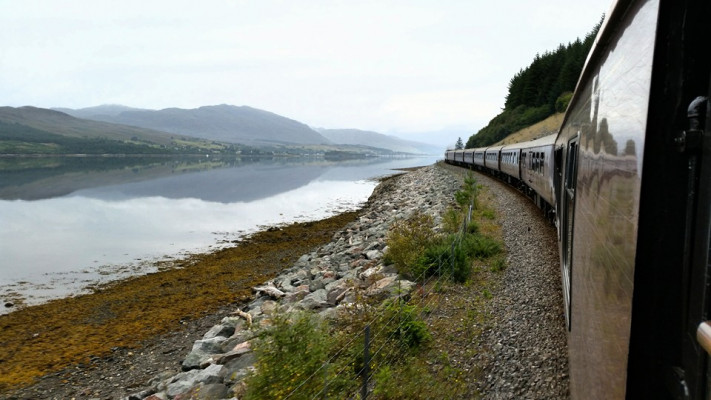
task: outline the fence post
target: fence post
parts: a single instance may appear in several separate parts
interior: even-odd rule
[[[454,279],[455,255],[455,245],[456,245],[453,241],[451,248],[450,266],[451,272],[450,270],[451,275],[451,279]]]
[[[324,364],[324,379],[323,400],[327,400],[328,390],[328,362],[327,360]]]
[[[367,387],[370,370],[369,366],[370,360],[369,350],[370,330],[370,325],[366,325],[365,329],[364,350],[363,364],[362,375],[362,380],[361,399],[364,400],[366,399],[368,391]]]

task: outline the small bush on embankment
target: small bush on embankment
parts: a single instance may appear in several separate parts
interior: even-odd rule
[[[408,219],[394,222],[388,234],[388,249],[386,256],[388,263],[394,264],[400,274],[419,282],[436,275],[445,275],[457,282],[465,282],[471,274],[473,259],[486,259],[500,253],[503,246],[496,240],[479,232],[478,226],[471,218],[471,212],[480,208],[478,197],[479,188],[472,174],[465,176],[463,188],[455,193],[456,208],[449,208],[443,218],[444,234],[435,234],[433,217],[421,212],[416,212]],[[493,213],[490,209],[479,211]]]
[[[341,318],[327,323],[319,320],[315,315],[304,312],[290,313],[275,317],[270,328],[264,331],[255,343],[256,370],[246,381],[246,399],[279,399],[348,398],[359,391],[364,365],[364,326],[369,326],[370,370],[376,372],[383,370],[385,372],[372,374],[370,380],[375,379],[377,384],[390,393],[394,390],[381,377],[389,371],[400,371],[413,364],[418,352],[432,338],[427,325],[422,319],[423,311],[419,306],[395,299],[376,306],[361,301],[355,306],[342,311]],[[419,387],[420,382],[428,376],[419,368],[416,375],[398,375],[403,379],[412,382],[409,387]]]

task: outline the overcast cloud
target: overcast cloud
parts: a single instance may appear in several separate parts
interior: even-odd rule
[[[110,1],[0,0],[0,92],[5,106],[24,106],[81,108],[103,104],[115,104],[154,109],[172,107],[189,108],[218,104],[247,105],[277,113],[315,127],[365,129],[445,145],[476,132],[502,109],[510,77],[531,62],[535,54],[555,49],[559,43],[582,38],[608,9],[611,0],[522,0],[342,1],[214,0],[188,1],[165,0]]]

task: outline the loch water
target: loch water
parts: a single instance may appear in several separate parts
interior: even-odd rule
[[[316,158],[268,158],[238,159],[192,158],[68,157],[64,158],[0,158],[0,314],[10,312],[20,304],[38,304],[52,299],[84,292],[92,285],[156,271],[163,261],[169,261],[231,245],[246,235],[267,227],[298,221],[316,220],[357,208],[365,202],[377,184],[376,178],[396,173],[399,169],[433,164],[439,157],[373,158],[335,162]]]

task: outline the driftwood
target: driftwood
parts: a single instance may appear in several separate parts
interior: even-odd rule
[[[285,296],[285,293],[274,286],[272,285],[264,285],[260,286],[257,286],[253,288],[254,291],[258,293],[263,293],[273,298],[278,299]]]
[[[251,314],[248,313],[241,310],[237,310],[235,311],[230,314],[235,315],[236,315],[246,320],[248,327],[251,327],[252,323],[252,318]]]

